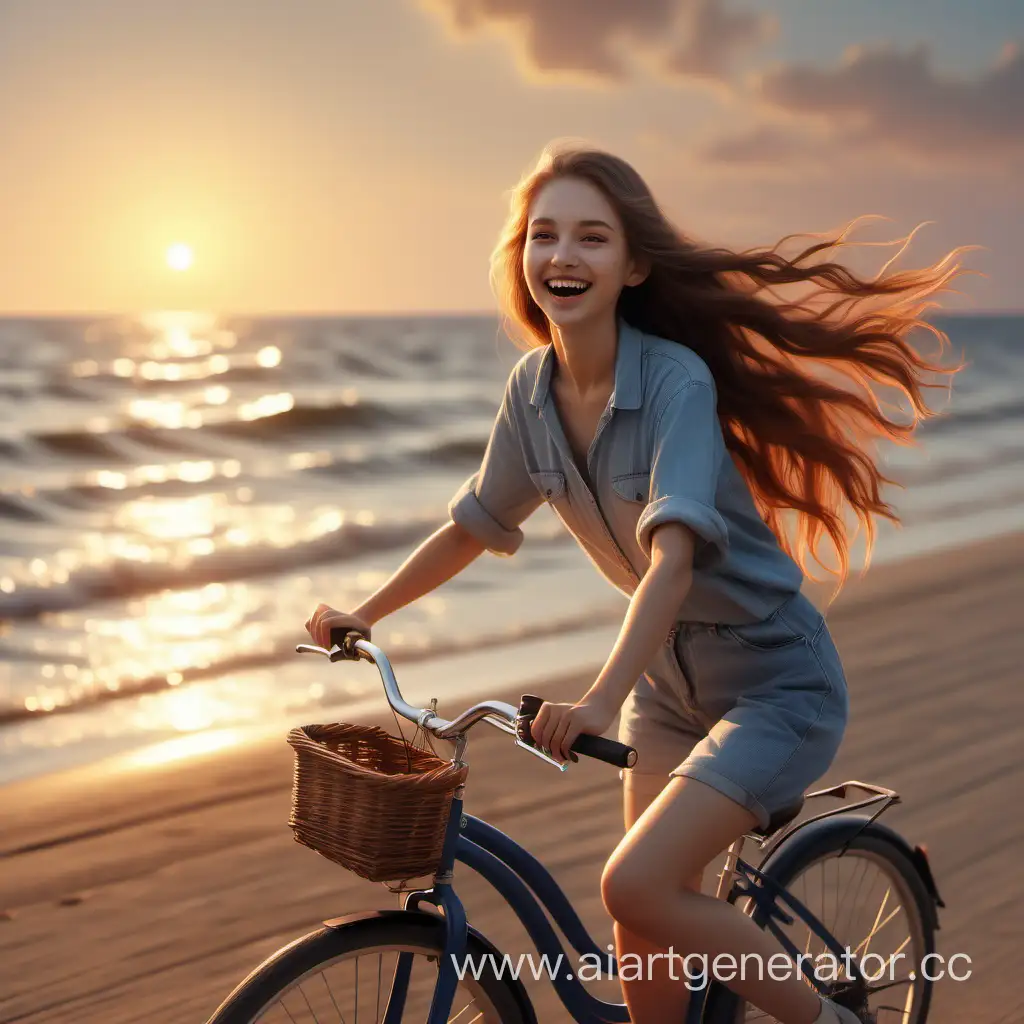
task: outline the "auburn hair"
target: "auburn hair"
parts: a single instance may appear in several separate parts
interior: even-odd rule
[[[883,484],[896,484],[879,469],[876,444],[880,438],[907,445],[920,421],[936,414],[924,401],[925,388],[945,388],[963,364],[942,365],[938,356],[949,343],[946,334],[921,316],[939,303],[929,300],[961,273],[959,256],[975,246],[960,246],[926,269],[889,271],[916,231],[889,244],[901,247],[876,276],[867,279],[824,255],[846,244],[858,217],[834,237],[810,234],[784,236],[772,247],[737,251],[699,244],[669,222],[638,172],[621,157],[578,143],[548,145],[538,161],[513,190],[509,215],[491,257],[491,282],[508,335],[523,349],[551,343],[550,322],[530,294],[522,266],[531,204],[550,180],[568,176],[589,182],[603,193],[621,219],[630,255],[650,271],[642,284],[622,289],[616,313],[641,331],[686,345],[706,362],[715,380],[720,421],[727,448],[747,482],[759,511],[784,548],[809,576],[808,555],[838,579],[837,591],[848,577],[853,526],[844,516],[849,509],[865,531],[867,568],[876,536],[875,517],[882,516],[899,523],[897,512],[881,497]],[[935,358],[920,354],[907,340],[913,330],[928,332],[939,342]],[[878,384],[909,400],[909,408],[887,410],[870,385]],[[804,238],[812,241],[790,258],[778,251],[787,241]],[[774,289],[786,285],[805,286],[806,294],[785,301]],[[838,566],[827,564],[818,548],[825,535],[831,540]]]

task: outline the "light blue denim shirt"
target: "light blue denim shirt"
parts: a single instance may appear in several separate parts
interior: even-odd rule
[[[546,500],[607,581],[630,596],[650,566],[652,529],[659,524],[676,520],[689,526],[698,537],[692,586],[678,612],[676,621],[740,624],[764,619],[802,585],[801,568],[783,551],[757,510],[746,483],[726,449],[716,411],[716,387],[708,367],[695,352],[681,344],[642,332],[619,318],[614,390],[599,422],[586,460],[593,491],[580,473],[560,422],[549,384],[556,355],[552,344],[528,351],[511,371],[480,469],[465,482],[449,504],[450,517],[494,553],[512,555],[524,539],[520,524]]]

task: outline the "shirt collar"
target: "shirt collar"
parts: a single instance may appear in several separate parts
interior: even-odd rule
[[[614,388],[611,398],[611,405],[617,409],[639,409],[642,402],[642,333],[619,316]],[[554,343],[548,343],[539,362],[530,404],[540,410],[547,400],[555,357]]]

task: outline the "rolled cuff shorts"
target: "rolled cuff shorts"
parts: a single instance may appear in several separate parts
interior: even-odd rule
[[[843,737],[848,716],[848,690],[841,662],[822,615],[802,593],[794,594],[766,619],[750,624],[679,623],[674,638],[665,644],[622,707],[618,739],[637,748],[637,763],[629,772],[694,778],[718,790],[754,813],[761,828],[767,827],[771,815],[797,803],[808,789],[831,766]]]

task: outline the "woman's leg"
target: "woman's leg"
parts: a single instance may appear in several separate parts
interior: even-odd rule
[[[811,1024],[819,1019],[822,1004],[817,994],[792,970],[776,982],[768,972],[771,957],[784,952],[780,944],[732,905],[694,890],[690,884],[718,854],[757,823],[753,813],[723,794],[696,779],[674,776],[639,816],[608,861],[602,879],[602,895],[606,908],[621,929],[664,951],[670,948],[680,958],[692,953],[705,955],[712,971],[716,956],[731,955],[733,961],[719,961],[720,966],[735,965],[735,978],[724,981],[727,986],[783,1024]],[[659,1014],[636,1020],[677,1020],[662,1006]],[[679,959],[672,968],[677,978],[684,978]]]
[[[662,1024],[666,1021],[682,1022],[690,992],[683,983],[680,970],[670,971],[666,948],[643,938],[616,921],[614,927],[616,955],[625,978],[620,979],[625,1002],[628,1007],[632,1024]],[[670,781],[667,774],[637,773],[626,770],[624,777],[624,821],[627,832]],[[700,893],[703,872],[699,871],[681,882],[685,887]]]

